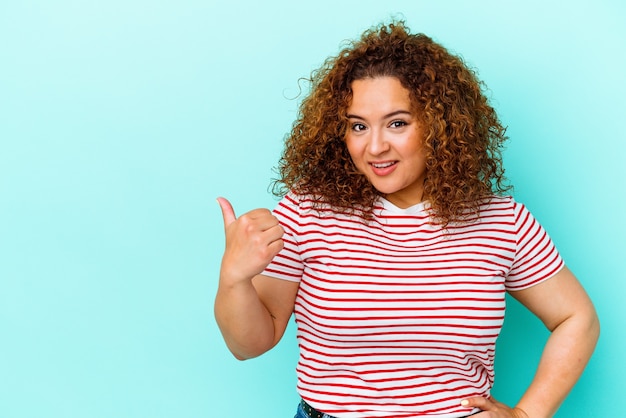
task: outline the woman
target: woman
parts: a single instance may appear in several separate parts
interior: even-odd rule
[[[412,35],[401,21],[371,29],[312,75],[312,91],[302,104],[281,159],[277,193],[285,195],[273,213],[260,208],[237,218],[227,199],[218,198],[224,217],[226,243],[214,313],[228,347],[239,360],[255,357],[272,348],[282,337],[292,312],[296,318],[300,356],[297,367],[298,391],[302,398],[296,417],[478,417],[551,417],[583,371],[599,335],[599,324],[593,305],[573,274],[567,269],[549,237],[524,206],[507,197],[500,152],[506,132],[482,92],[475,74],[459,59],[424,35]],[[489,397],[494,375],[495,342],[504,318],[505,291],[511,294],[542,320],[551,333],[532,383],[515,407],[506,406]]]

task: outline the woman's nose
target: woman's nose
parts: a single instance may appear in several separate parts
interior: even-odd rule
[[[370,139],[368,143],[368,150],[370,154],[374,155],[378,155],[385,152],[389,149],[389,144],[386,139],[384,133],[380,130],[372,130],[371,133]]]

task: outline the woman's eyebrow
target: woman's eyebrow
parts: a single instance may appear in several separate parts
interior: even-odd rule
[[[407,115],[411,116],[412,115],[410,111],[404,110],[397,110],[383,116],[383,119],[387,119],[396,116],[403,114],[403,115]],[[356,119],[365,120],[365,118],[358,115],[352,114],[346,114],[347,118],[352,119]]]

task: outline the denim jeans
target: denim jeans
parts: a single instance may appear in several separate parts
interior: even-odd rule
[[[295,418],[310,418],[304,410],[301,403],[299,403],[298,406],[296,414],[294,417]],[[322,418],[333,418],[333,417],[327,414],[323,414]]]
[[[305,411],[303,409],[301,404],[299,402],[296,414],[294,417],[295,418],[309,418]],[[333,418],[333,417],[327,414],[325,414],[321,417],[324,418]],[[472,415],[478,413],[477,411],[476,413],[470,415]]]

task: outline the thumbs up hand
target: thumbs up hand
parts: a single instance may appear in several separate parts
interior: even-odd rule
[[[227,199],[221,197],[217,199],[222,212],[225,231],[225,251],[222,259],[221,276],[228,279],[232,283],[248,281],[264,270],[274,257],[283,247],[282,237],[284,232],[277,219],[268,209],[255,209],[237,218],[231,204]]]

